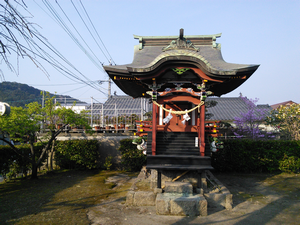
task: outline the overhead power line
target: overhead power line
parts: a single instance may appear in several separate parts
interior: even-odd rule
[[[110,58],[109,63],[111,59],[111,63],[112,61],[115,66],[116,64],[112,57],[107,49],[105,45],[100,37],[100,36],[96,29],[95,28],[95,27],[86,10],[83,4],[82,3],[82,1],[80,0],[80,5],[81,3],[82,7],[83,8],[86,15],[89,20],[89,21],[98,37],[104,47]],[[100,46],[99,48],[101,49]]]

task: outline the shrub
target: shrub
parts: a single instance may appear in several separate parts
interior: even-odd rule
[[[286,172],[291,173],[291,172],[296,173],[300,171],[300,158],[292,156],[288,157],[285,153],[285,155],[283,159],[279,161],[279,168],[282,172]]]
[[[27,176],[27,175],[31,169],[31,163],[28,158],[23,157],[15,152],[16,151],[13,151],[11,147],[7,145],[0,145],[0,175],[1,173],[4,178],[10,178],[8,179],[14,178],[18,175],[21,174]],[[26,144],[16,145],[17,150],[23,155],[31,159],[31,156],[30,145]],[[43,143],[35,143],[34,145],[35,147],[36,153],[39,156],[43,148]],[[46,158],[46,154],[41,161],[42,163]],[[37,159],[38,156],[36,156],[36,161]]]
[[[110,169],[112,165],[112,161],[113,157],[112,156],[108,156],[105,158],[105,162],[103,166],[107,169],[105,170],[110,170]]]
[[[142,167],[142,166],[146,164],[146,155],[143,154],[143,152],[137,149],[136,145],[132,144],[133,139],[124,139],[120,141],[120,148],[118,149],[121,153],[122,157],[122,165],[125,171],[140,171]]]
[[[98,140],[71,140],[69,141],[58,141],[55,147],[56,151],[55,154],[55,158],[56,164],[62,168],[69,169],[90,169],[99,168],[99,159],[100,157],[98,149]]]
[[[300,157],[300,142],[298,141],[272,140],[260,141],[246,139],[242,140],[224,140],[224,148],[215,153],[212,154],[212,165],[215,169],[220,171],[241,172],[273,172],[284,171],[281,169],[287,168],[287,162],[293,162],[296,166],[298,161],[297,161]],[[295,157],[291,158],[288,157]]]

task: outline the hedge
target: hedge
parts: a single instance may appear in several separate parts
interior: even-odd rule
[[[71,140],[67,141],[57,141],[55,148],[55,160],[56,164],[61,168],[70,169],[94,169],[100,167],[99,162],[100,156],[98,147],[99,143],[97,140]]]
[[[142,166],[146,164],[146,155],[144,155],[142,151],[137,149],[137,145],[132,144],[133,139],[124,139],[120,141],[120,148],[118,149],[121,153],[122,163],[121,161],[124,170],[129,171],[140,171],[142,167]]]
[[[257,141],[256,140],[244,140],[224,140],[224,148],[219,150],[218,152],[212,154],[212,165],[215,169],[219,171],[242,172],[280,172],[278,171],[287,172],[299,172],[300,166],[300,141],[271,140]]]
[[[21,156],[14,151],[7,145],[0,145],[0,174],[4,177],[6,177],[11,178],[16,176],[19,174],[25,174],[25,177],[31,169],[31,162],[25,158]],[[31,159],[31,155],[30,146],[29,144],[22,144],[20,145],[16,145],[16,147],[21,154],[26,156]],[[36,153],[36,160],[38,159],[44,146],[42,143],[35,143],[34,146]],[[42,162],[46,159],[46,156],[44,155]]]

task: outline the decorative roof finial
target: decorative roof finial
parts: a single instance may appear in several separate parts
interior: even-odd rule
[[[180,30],[180,37],[179,35],[180,40],[183,40],[184,33],[184,29],[182,27]]]
[[[179,38],[176,40],[171,41],[169,45],[163,48],[162,49],[163,53],[165,51],[177,49],[183,49],[190,50],[199,51],[199,48],[196,48],[190,40],[186,40],[184,37],[184,30],[182,27],[180,30]]]

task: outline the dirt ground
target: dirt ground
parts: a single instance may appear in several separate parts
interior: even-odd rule
[[[225,185],[233,195],[233,210],[228,210],[221,208],[213,208],[208,205],[208,216],[202,217],[189,217],[156,215],[155,206],[147,207],[142,207],[126,206],[123,198],[116,198],[112,196],[101,203],[89,209],[87,215],[92,224],[103,224],[107,225],[112,224],[137,224],[141,225],[166,224],[242,224],[300,224],[300,175],[294,174],[279,174],[275,175],[265,174],[235,174],[213,173],[215,177]],[[119,185],[115,187],[117,192],[118,186],[123,185],[129,182],[134,182],[134,179],[124,176],[118,176],[110,178],[110,182],[114,182]]]

